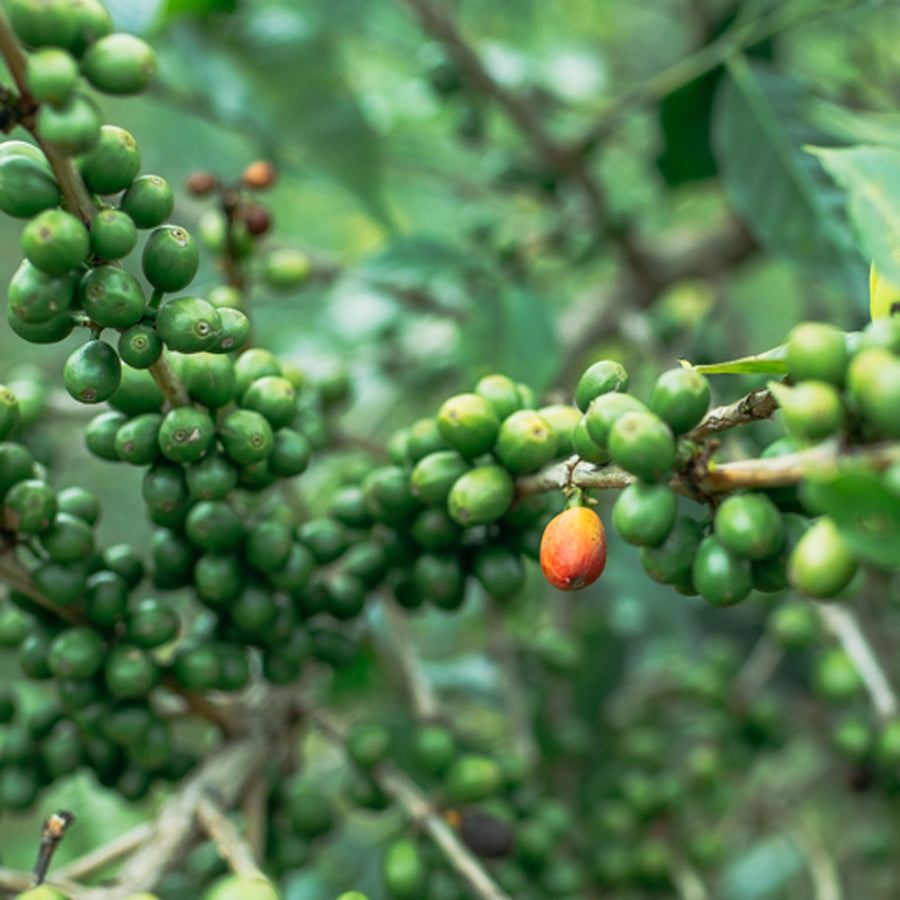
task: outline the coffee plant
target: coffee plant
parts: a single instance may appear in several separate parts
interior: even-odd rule
[[[894,897],[900,834],[900,706],[895,686],[900,635],[900,126],[895,115],[900,14],[894,5],[848,0],[533,3],[522,2],[238,0],[4,0],[0,6],[0,188],[7,310],[0,351],[0,894],[25,900],[593,900]]]

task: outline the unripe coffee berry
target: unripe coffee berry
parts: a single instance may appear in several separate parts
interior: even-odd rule
[[[90,150],[78,160],[78,168],[88,188],[97,194],[113,194],[128,187],[140,169],[141,158],[135,138],[126,130],[114,125],[103,125],[97,140]]]
[[[67,390],[73,398],[84,403],[98,403],[110,399],[116,391],[121,380],[121,365],[118,355],[110,345],[98,339],[94,339],[84,344],[72,352],[67,359],[64,368],[64,383]]]
[[[187,230],[179,226],[168,225],[156,228],[148,237],[144,246],[142,257],[142,269],[147,280],[158,290],[169,292],[181,290],[191,282],[199,266],[199,252],[193,238]]]
[[[22,235],[22,250],[27,259],[38,269],[50,276],[61,276],[84,261],[90,249],[90,241],[87,229],[78,218],[60,209],[47,209],[37,215],[26,225]]]
[[[141,39],[126,33],[114,33],[102,37],[86,50],[81,60],[81,71],[94,87],[103,92],[119,95],[128,95],[142,92],[155,78],[157,70],[157,61],[153,49]]]

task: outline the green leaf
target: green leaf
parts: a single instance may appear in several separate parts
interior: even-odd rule
[[[844,149],[810,148],[810,152],[816,155],[833,178],[848,193],[850,216],[860,242],[867,255],[875,261],[877,267],[892,281],[900,283],[900,151],[887,147],[862,145]]]
[[[678,360],[684,368],[693,368],[704,374],[784,374],[786,370],[785,358],[786,354],[786,345],[781,345],[765,352],[720,363],[704,364],[693,366],[686,360]]]
[[[817,475],[809,478],[802,485],[803,496],[815,509],[821,509],[833,518],[852,552],[860,560],[878,567],[894,569],[900,556],[900,502],[884,486],[878,474],[867,468],[849,465],[843,467],[837,472]]]
[[[376,222],[390,228],[390,216],[381,194],[381,152],[379,139],[369,126],[345,77],[333,39],[300,11],[275,7],[251,10],[242,17],[228,17],[227,26],[214,19],[202,19],[202,27],[190,19],[179,17],[167,28],[167,42],[161,46],[161,81],[168,89],[221,122],[238,125],[258,139],[262,151],[280,165],[301,169],[306,176],[325,175],[353,194]]]
[[[472,298],[471,308],[462,329],[461,344],[471,373],[476,376],[492,371],[502,372],[517,381],[523,381],[538,391],[544,389],[557,373],[562,358],[554,320],[545,304],[531,291],[501,282],[497,284],[482,278],[477,280],[479,295]]]
[[[765,838],[752,845],[725,870],[722,877],[721,900],[772,900],[777,897],[787,896],[782,892],[788,883],[804,866],[804,856],[794,842],[778,834]]]
[[[716,98],[713,127],[713,144],[721,176],[730,199],[757,239],[774,253],[782,255],[819,273],[839,279],[847,291],[861,297],[865,290],[866,268],[856,249],[846,215],[843,195],[823,172],[820,164],[802,149],[809,143],[823,142],[823,135],[804,121],[803,112],[809,97],[798,82],[759,63],[751,64],[741,57],[733,60]]]
[[[809,106],[809,118],[811,123],[841,142],[852,145],[871,144],[889,147],[900,151],[900,114],[852,110],[828,101],[817,99]]]

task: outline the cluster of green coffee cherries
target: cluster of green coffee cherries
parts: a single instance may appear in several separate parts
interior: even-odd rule
[[[864,685],[857,666],[841,646],[830,645],[824,635],[821,621],[812,604],[796,597],[790,597],[770,612],[766,624],[767,632],[778,645],[793,654],[805,657],[808,667],[810,685],[814,694],[829,707],[829,726],[830,741],[836,752],[849,763],[856,766],[872,780],[879,779],[894,786],[896,779],[896,768],[900,758],[900,717],[894,716],[879,722],[874,720]]]

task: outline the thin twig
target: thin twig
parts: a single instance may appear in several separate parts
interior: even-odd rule
[[[143,823],[116,837],[95,850],[80,857],[59,870],[56,877],[74,881],[81,880],[115,862],[122,857],[131,853],[148,839],[153,831],[153,826],[149,823]]]
[[[778,408],[778,404],[771,392],[765,388],[751,392],[733,403],[715,408],[707,413],[701,422],[685,436],[692,440],[701,441],[713,434],[735,427],[770,418]]]
[[[491,652],[500,669],[500,678],[504,704],[510,719],[514,747],[530,771],[540,757],[523,689],[518,657],[496,604],[489,603],[487,612],[491,635]]]
[[[718,463],[712,460],[698,463],[695,472],[674,477],[670,483],[676,491],[686,496],[695,497],[698,493],[713,494],[742,489],[773,487],[795,484],[811,475],[838,471],[842,462],[854,462],[881,471],[900,461],[900,442],[886,442],[845,449],[837,440],[830,440],[807,449],[777,457]],[[572,486],[588,489],[620,489],[631,483],[635,477],[614,465],[596,466],[582,461],[573,467],[571,460],[551,465],[537,473],[519,478],[516,485],[518,496],[524,496]]]
[[[839,605],[818,602],[815,607],[821,619],[829,629],[838,639],[844,650],[852,661],[869,694],[876,712],[880,719],[884,720],[894,717],[898,712],[898,698],[873,648],[852,612]]]
[[[171,407],[181,407],[190,405],[190,399],[184,386],[172,368],[165,354],[163,354],[156,363],[149,367],[150,372]]]
[[[847,7],[848,3],[840,3],[833,6],[819,2],[798,5],[798,9],[776,7],[773,13],[762,17],[756,22],[737,21],[725,32],[714,40],[672,64],[655,75],[645,79],[637,87],[627,90],[611,101],[594,124],[570,149],[577,155],[582,157],[593,151],[614,131],[626,114],[638,107],[658,102],[663,98],[717,68],[730,58],[756,44],[815,17],[840,11]]]
[[[257,865],[252,851],[248,843],[225,814],[221,807],[212,801],[209,796],[204,795],[198,798],[196,809],[198,821],[232,871],[240,875],[267,880],[267,877]]]
[[[734,677],[732,684],[732,695],[738,702],[747,702],[754,698],[758,695],[765,684],[771,677],[784,657],[784,650],[764,634],[763,634],[756,643],[741,668]]]
[[[473,900],[513,900],[493,880],[479,861],[464,844],[417,785],[390,763],[383,763],[372,769],[372,776],[381,789],[401,807],[412,822],[425,832],[443,854],[449,864],[468,885],[473,894]],[[325,737],[337,743],[345,744],[346,738],[344,727],[327,713],[317,709],[304,709],[304,713],[315,723]]]
[[[670,875],[680,900],[709,900],[710,896],[705,885],[696,869],[685,859],[678,858],[674,860],[670,868]]]
[[[412,709],[417,719],[425,721],[432,720],[438,716],[440,707],[431,685],[424,673],[422,666],[410,637],[406,623],[392,602],[387,600],[381,605],[385,612],[390,634],[393,653],[401,671],[409,694]]]
[[[810,825],[792,830],[791,836],[803,853],[806,860],[813,892],[814,900],[843,900],[844,894],[835,860],[824,845],[817,831]]]

